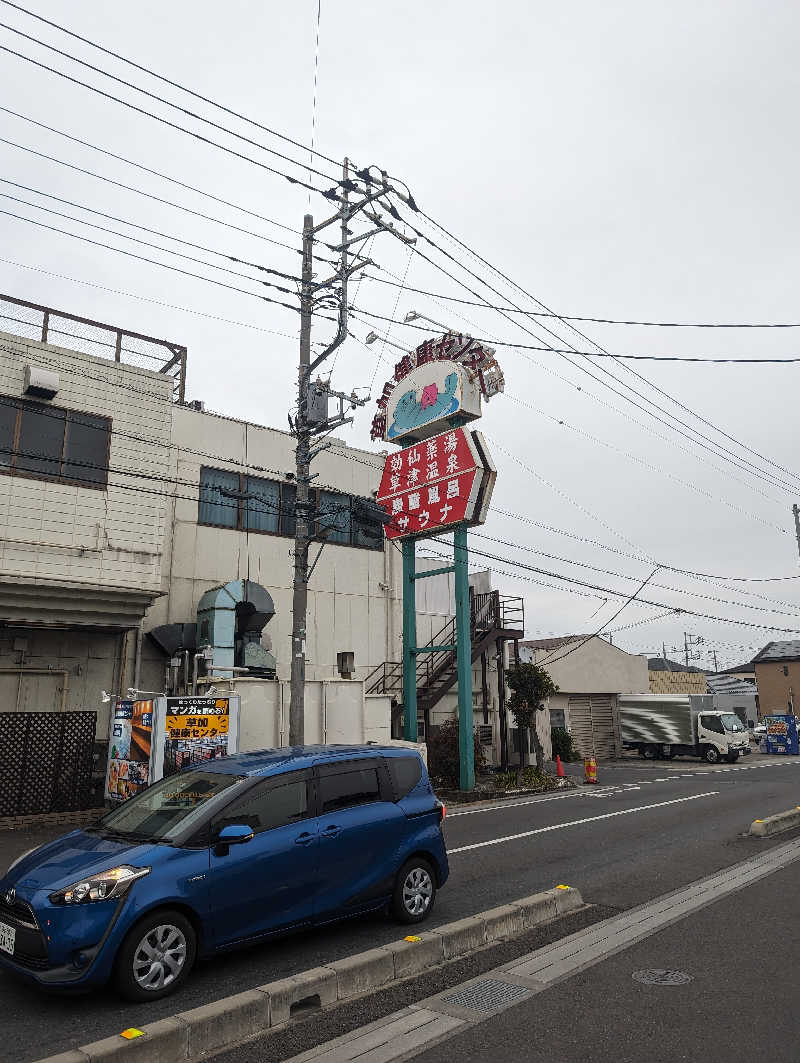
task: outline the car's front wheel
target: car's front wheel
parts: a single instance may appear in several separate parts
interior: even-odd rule
[[[152,913],[139,922],[127,935],[117,955],[115,970],[115,979],[118,990],[127,998],[135,1001],[156,1000],[177,990],[187,978],[195,960],[197,943],[195,931],[188,919],[178,911],[164,909]]]
[[[430,864],[424,858],[412,858],[401,869],[396,878],[392,903],[392,913],[397,920],[403,923],[410,924],[422,922],[430,913],[434,905],[436,894],[435,874]]]

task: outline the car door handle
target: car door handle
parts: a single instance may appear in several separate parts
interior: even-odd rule
[[[322,832],[322,836],[328,838],[334,838],[338,836],[341,832],[341,828],[337,825],[330,825]]]
[[[308,845],[313,842],[315,837],[312,833],[308,832],[304,832],[295,838],[295,844],[302,845]]]

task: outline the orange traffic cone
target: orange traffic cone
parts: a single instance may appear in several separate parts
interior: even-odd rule
[[[556,773],[558,778],[565,778],[565,772],[561,760],[560,755],[556,755],[555,759],[556,765]]]

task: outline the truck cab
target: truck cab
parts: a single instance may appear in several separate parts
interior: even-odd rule
[[[735,762],[740,755],[745,755],[750,752],[749,734],[745,726],[737,715],[731,712],[706,711],[698,714],[697,721],[697,753],[710,763],[715,763],[724,757],[730,762]]]

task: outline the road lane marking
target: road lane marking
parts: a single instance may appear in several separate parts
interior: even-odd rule
[[[547,826],[516,834],[492,839],[459,847],[448,849],[448,856],[480,848],[526,838],[539,834],[625,815],[717,795],[720,791],[712,791],[642,806],[620,810],[599,815]]]
[[[448,811],[446,819],[449,820],[461,816],[496,811],[512,807],[520,807],[580,796],[604,796],[609,792],[614,792],[614,788],[609,785],[588,793],[581,790],[571,791],[567,793],[545,797],[538,796],[523,800],[511,802],[507,801],[497,805],[454,812]]]

